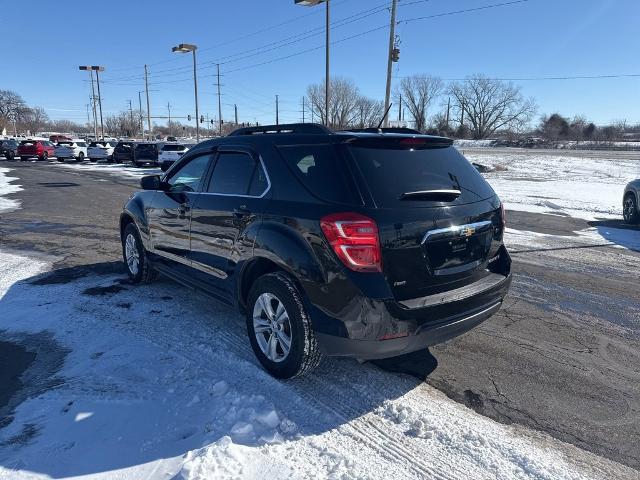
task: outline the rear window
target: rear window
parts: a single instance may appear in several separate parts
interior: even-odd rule
[[[37,142],[33,141],[25,140],[27,141],[21,141],[20,144],[23,145],[33,145]]]
[[[154,144],[139,144],[134,148],[139,152],[156,152],[158,147]]]
[[[167,144],[162,147],[162,151],[171,151],[176,152],[183,151],[187,148],[183,145],[173,144]]]
[[[104,147],[105,145],[104,143],[92,142],[89,145],[89,147]]]
[[[308,190],[315,196],[323,200],[337,203],[350,204],[359,204],[353,183],[351,179],[343,158],[336,146],[323,144],[321,145],[309,145],[279,146],[280,152],[290,168]]]
[[[72,145],[72,142],[64,141],[60,141],[59,140],[58,145],[65,146],[67,146]]]
[[[351,146],[350,149],[356,162],[366,181],[378,207],[390,207],[432,205],[434,201],[422,200],[400,200],[402,195],[409,192],[418,192],[427,190],[454,189],[463,192],[451,205],[469,203],[492,197],[494,193],[490,186],[478,172],[454,147],[400,148],[372,148]]]

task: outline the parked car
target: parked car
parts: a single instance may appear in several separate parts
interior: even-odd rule
[[[156,143],[145,142],[135,143],[134,149],[134,153],[133,162],[136,166],[141,166],[147,164],[157,165],[159,156],[159,148],[162,148]]]
[[[111,161],[114,150],[116,144],[114,143],[102,141],[94,141],[89,144],[87,151],[87,156],[91,161],[95,161],[102,160]]]
[[[8,160],[13,160],[17,154],[18,146],[18,142],[12,139],[0,140],[0,155],[4,156]]]
[[[476,169],[453,147],[450,139],[424,135],[331,131],[320,125],[301,124],[247,128],[196,145],[163,175],[145,176],[141,181],[142,191],[134,194],[125,204],[120,220],[123,255],[129,278],[135,283],[152,281],[159,271],[180,282],[198,288],[245,313],[250,344],[262,365],[276,377],[287,378],[302,374],[318,365],[322,354],[368,359],[385,358],[425,348],[466,332],[499,310],[511,282],[510,257],[503,243],[504,210],[498,197]]]
[[[58,161],[64,161],[68,159],[74,159],[78,161],[83,161],[87,155],[88,148],[86,142],[80,139],[74,139],[66,141],[59,141],[55,148],[55,155]]]
[[[53,143],[54,144],[58,143],[61,141],[69,141],[73,139],[65,135],[59,134],[55,134],[48,137],[49,141]]]
[[[131,141],[121,141],[116,144],[114,149],[112,158],[114,163],[133,163],[134,152],[135,142]]]
[[[625,222],[629,224],[636,224],[640,222],[640,179],[636,179],[626,185],[623,196],[623,217]]]
[[[53,144],[47,140],[38,140],[30,139],[21,141],[18,146],[17,153],[20,156],[21,160],[24,160],[35,157],[40,160],[46,160],[50,157],[55,156],[55,149]]]
[[[187,145],[176,143],[167,143],[162,146],[159,153],[158,162],[160,165],[162,170],[165,171],[176,161],[185,153],[190,149]]]

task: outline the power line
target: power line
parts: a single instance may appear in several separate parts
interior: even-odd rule
[[[502,81],[544,81],[567,80],[611,79],[622,78],[639,78],[640,74],[605,74],[601,75],[566,76],[531,77],[483,77],[489,80]],[[466,78],[443,78],[444,81],[465,81],[468,77]],[[409,76],[396,76],[393,78],[409,78]]]

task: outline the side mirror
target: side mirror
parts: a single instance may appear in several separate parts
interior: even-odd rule
[[[142,190],[162,190],[162,182],[159,175],[150,175],[142,178],[140,183]]]

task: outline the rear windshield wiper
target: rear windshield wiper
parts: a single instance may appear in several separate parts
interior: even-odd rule
[[[432,190],[427,190],[407,192],[400,195],[400,200],[414,200],[437,201],[443,201],[448,202],[453,201],[461,195],[461,191],[456,189],[434,189]]]

